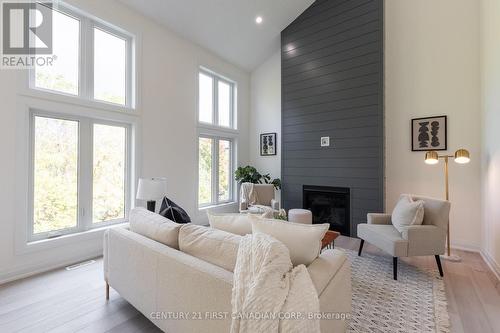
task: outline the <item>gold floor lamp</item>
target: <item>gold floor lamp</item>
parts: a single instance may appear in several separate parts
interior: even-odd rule
[[[439,159],[444,159],[445,163],[445,192],[446,200],[449,201],[449,168],[448,163],[450,158],[454,159],[455,162],[461,164],[465,164],[470,162],[470,153],[465,149],[458,149],[454,155],[440,155],[435,151],[430,151],[426,152],[425,157],[425,163],[430,164],[437,164],[439,161]],[[459,261],[462,259],[457,255],[452,256],[450,250],[450,223],[448,220],[447,237],[447,256],[443,256],[443,258],[452,261]]]

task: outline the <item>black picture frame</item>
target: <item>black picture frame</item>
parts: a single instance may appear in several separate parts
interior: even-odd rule
[[[416,152],[425,151],[443,151],[447,150],[447,115],[442,115],[440,116],[436,116],[417,118],[411,119],[411,150]]]
[[[260,156],[273,156],[277,155],[277,133],[262,133],[264,134],[260,134]]]

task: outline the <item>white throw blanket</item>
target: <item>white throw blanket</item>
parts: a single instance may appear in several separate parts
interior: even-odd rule
[[[310,319],[309,315],[319,313],[319,301],[316,290],[305,266],[301,264],[293,269],[288,250],[285,245],[272,237],[261,233],[257,233],[242,237],[239,247],[237,260],[235,268],[232,295],[232,308],[233,316],[231,328],[231,333],[286,333],[295,332],[320,333],[320,323],[318,319]]]
[[[241,186],[240,194],[240,198],[242,202],[246,202],[248,206],[255,205],[258,201],[257,193],[254,189],[254,184],[252,183],[243,183]]]

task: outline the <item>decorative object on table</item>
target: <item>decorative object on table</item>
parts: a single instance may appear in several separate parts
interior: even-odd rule
[[[448,202],[449,200],[449,159],[452,158],[456,163],[461,164],[466,164],[470,162],[470,153],[465,149],[458,149],[454,155],[438,155],[438,153],[434,151],[430,151],[426,152],[425,157],[425,163],[428,164],[433,165],[438,163],[440,158],[444,160],[445,178],[445,198]],[[450,224],[448,220],[447,235],[447,256],[443,256],[443,259],[454,261],[459,261],[462,259],[456,255],[451,256],[450,237]]]
[[[276,139],[277,135],[276,133],[265,133],[260,135],[260,155],[263,156],[273,156],[277,154],[277,143]]]
[[[447,150],[447,116],[436,116],[432,117],[411,119],[412,139],[412,151],[438,151]]]
[[[281,220],[284,221],[288,221],[288,219],[286,211],[284,209],[280,209],[278,213],[275,215],[275,219]]]
[[[190,217],[184,209],[168,198],[164,196],[159,212],[159,214],[177,223],[190,223],[191,221]]]
[[[413,202],[423,201],[424,205],[424,209],[423,220],[421,224],[409,224],[404,228],[403,232],[399,232],[393,224],[393,218],[407,216],[414,221],[418,214],[418,209],[411,212],[404,213],[398,212],[402,207],[395,208],[392,215],[390,214],[371,213],[367,214],[367,223],[360,223],[357,227],[357,235],[361,240],[358,255],[361,256],[364,243],[366,241],[384,251],[390,254],[393,258],[393,278],[397,281],[397,274],[398,257],[427,256],[434,255],[441,277],[443,274],[440,257],[445,251],[446,237],[448,226],[450,207],[451,202],[432,198],[404,194],[400,196],[400,201],[410,200]],[[412,207],[407,206],[410,211]]]
[[[304,209],[290,209],[288,213],[288,218],[289,222],[307,224],[312,224],[312,213],[310,210]]]
[[[379,332],[394,333],[398,332],[443,333],[451,333],[450,324],[444,280],[440,278],[435,270],[424,270],[402,261],[399,270],[399,279],[396,284],[388,273],[391,269],[392,261],[390,257],[367,253],[359,257],[355,251],[347,249],[341,249],[348,256],[352,271],[352,307],[348,333],[369,332]]]
[[[254,167],[248,165],[244,167],[238,167],[235,173],[235,179],[240,185],[244,183],[261,184],[273,184],[276,190],[281,189],[281,179],[277,178],[271,180],[270,174],[262,174]]]
[[[161,199],[166,193],[166,178],[140,178],[139,180],[137,194],[135,199],[140,200],[147,201],[147,209],[153,212],[155,211],[156,200]]]

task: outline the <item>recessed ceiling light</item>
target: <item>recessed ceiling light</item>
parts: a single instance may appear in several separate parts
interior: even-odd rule
[[[255,21],[257,24],[261,24],[263,20],[264,19],[260,16],[257,16],[255,20]]]

